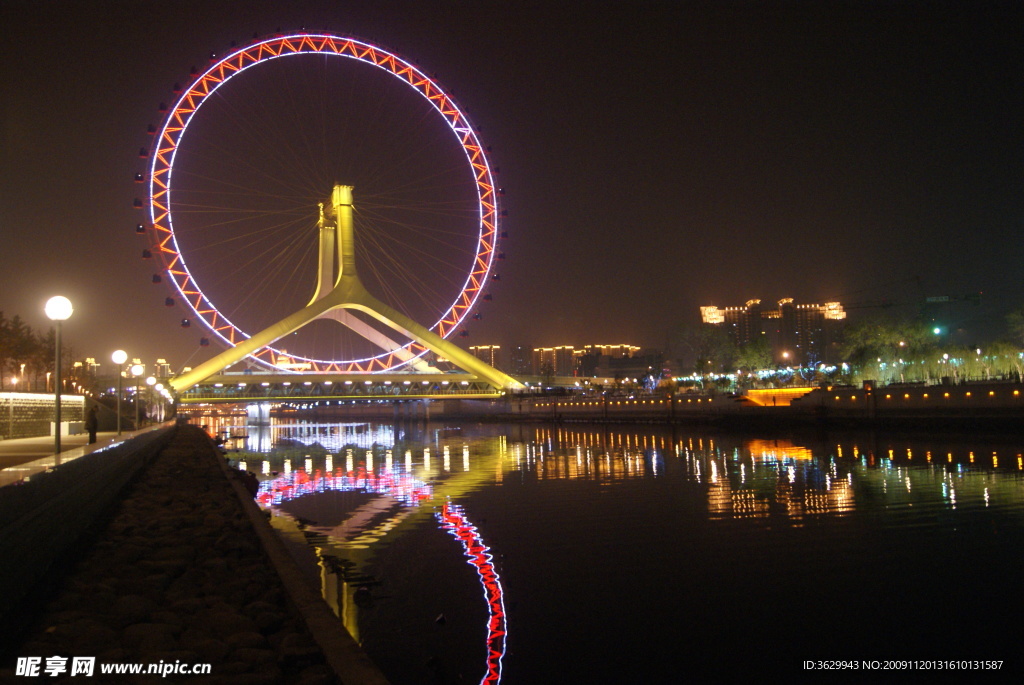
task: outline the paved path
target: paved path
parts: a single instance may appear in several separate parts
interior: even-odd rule
[[[198,685],[324,685],[337,682],[322,644],[333,644],[312,636],[310,614],[296,609],[297,602],[266,555],[254,522],[266,526],[258,512],[255,520],[247,514],[236,484],[230,483],[208,436],[196,427],[182,426],[127,494],[117,514],[48,601],[13,656],[66,657],[95,657],[95,682],[154,684],[176,682]],[[145,676],[102,676],[99,667],[113,663],[210,664],[210,675]],[[366,677],[343,678],[345,683],[383,683],[364,654]],[[79,682],[67,672],[54,679],[43,677],[47,682]],[[1,665],[0,682],[14,675],[9,665]],[[348,661],[356,660],[354,641],[351,645]],[[344,632],[340,622],[333,617],[334,630]]]
[[[361,651],[320,597],[307,587],[253,501],[229,473],[208,435],[194,426],[180,426],[159,455],[123,497],[116,513],[58,586],[39,593],[48,600],[10,657],[34,658],[61,657],[69,668],[73,657],[95,657],[95,676],[84,681],[115,684],[260,685],[387,685],[382,675]],[[100,668],[114,664],[210,665],[209,675],[103,675]],[[30,682],[36,679],[15,677],[13,663],[0,664],[0,682]],[[41,676],[48,682],[85,682],[65,671],[55,678]]]
[[[54,466],[111,446],[140,433],[148,431],[165,424],[159,424],[133,432],[124,431],[120,437],[114,431],[97,433],[97,443],[88,445],[88,434],[62,436],[61,443],[62,451],[59,460],[54,456],[54,438],[50,436],[0,440],[0,486],[12,483]]]

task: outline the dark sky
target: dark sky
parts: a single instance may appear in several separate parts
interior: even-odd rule
[[[545,345],[625,342],[661,348],[670,329],[695,322],[700,304],[739,305],[748,299],[916,303],[928,296],[983,293],[981,305],[956,309],[959,324],[976,331],[996,330],[1005,312],[1024,303],[1024,155],[1024,3],[860,2],[495,3],[491,2],[28,2],[0,0],[3,129],[0,144],[0,310],[43,328],[42,304],[50,294],[67,294],[77,307],[65,335],[79,355],[106,358],[118,346],[140,356],[195,364],[215,349],[198,349],[199,328],[181,329],[182,307],[164,308],[167,288],[150,282],[154,265],[139,258],[145,241],[134,234],[134,173],[145,170],[137,150],[150,144],[145,125],[158,123],[157,102],[172,100],[171,86],[228,44],[278,29],[321,29],[377,41],[434,73],[473,118],[494,154],[509,215],[500,280],[462,344]]]

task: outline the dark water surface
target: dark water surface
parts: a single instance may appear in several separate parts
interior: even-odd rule
[[[300,519],[304,537],[358,580],[365,574],[377,580],[354,601],[351,586],[341,609],[366,649],[394,683],[664,683],[720,676],[801,676],[804,660],[1003,660],[1003,671],[1020,671],[1024,522],[1024,439],[960,436],[914,437],[861,433],[797,436],[716,435],[680,429],[501,425],[397,427],[371,424],[281,425],[260,437],[250,428],[252,445],[291,444],[277,452],[245,456],[248,469],[265,473],[263,504],[274,509],[286,529]]]

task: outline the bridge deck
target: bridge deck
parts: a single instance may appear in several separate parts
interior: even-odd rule
[[[504,393],[489,383],[469,374],[230,374],[213,376],[178,396],[181,403],[211,403],[301,401],[357,399],[442,399],[449,398],[472,399],[501,397]]]

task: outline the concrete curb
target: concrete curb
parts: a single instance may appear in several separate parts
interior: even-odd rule
[[[340,620],[321,597],[309,587],[308,582],[267,520],[264,513],[255,502],[238,478],[234,477],[225,459],[217,458],[222,469],[260,541],[265,555],[281,579],[291,602],[302,617],[313,638],[322,650],[329,666],[343,685],[388,685],[387,679],[351,636]],[[211,439],[211,449],[216,450]]]

